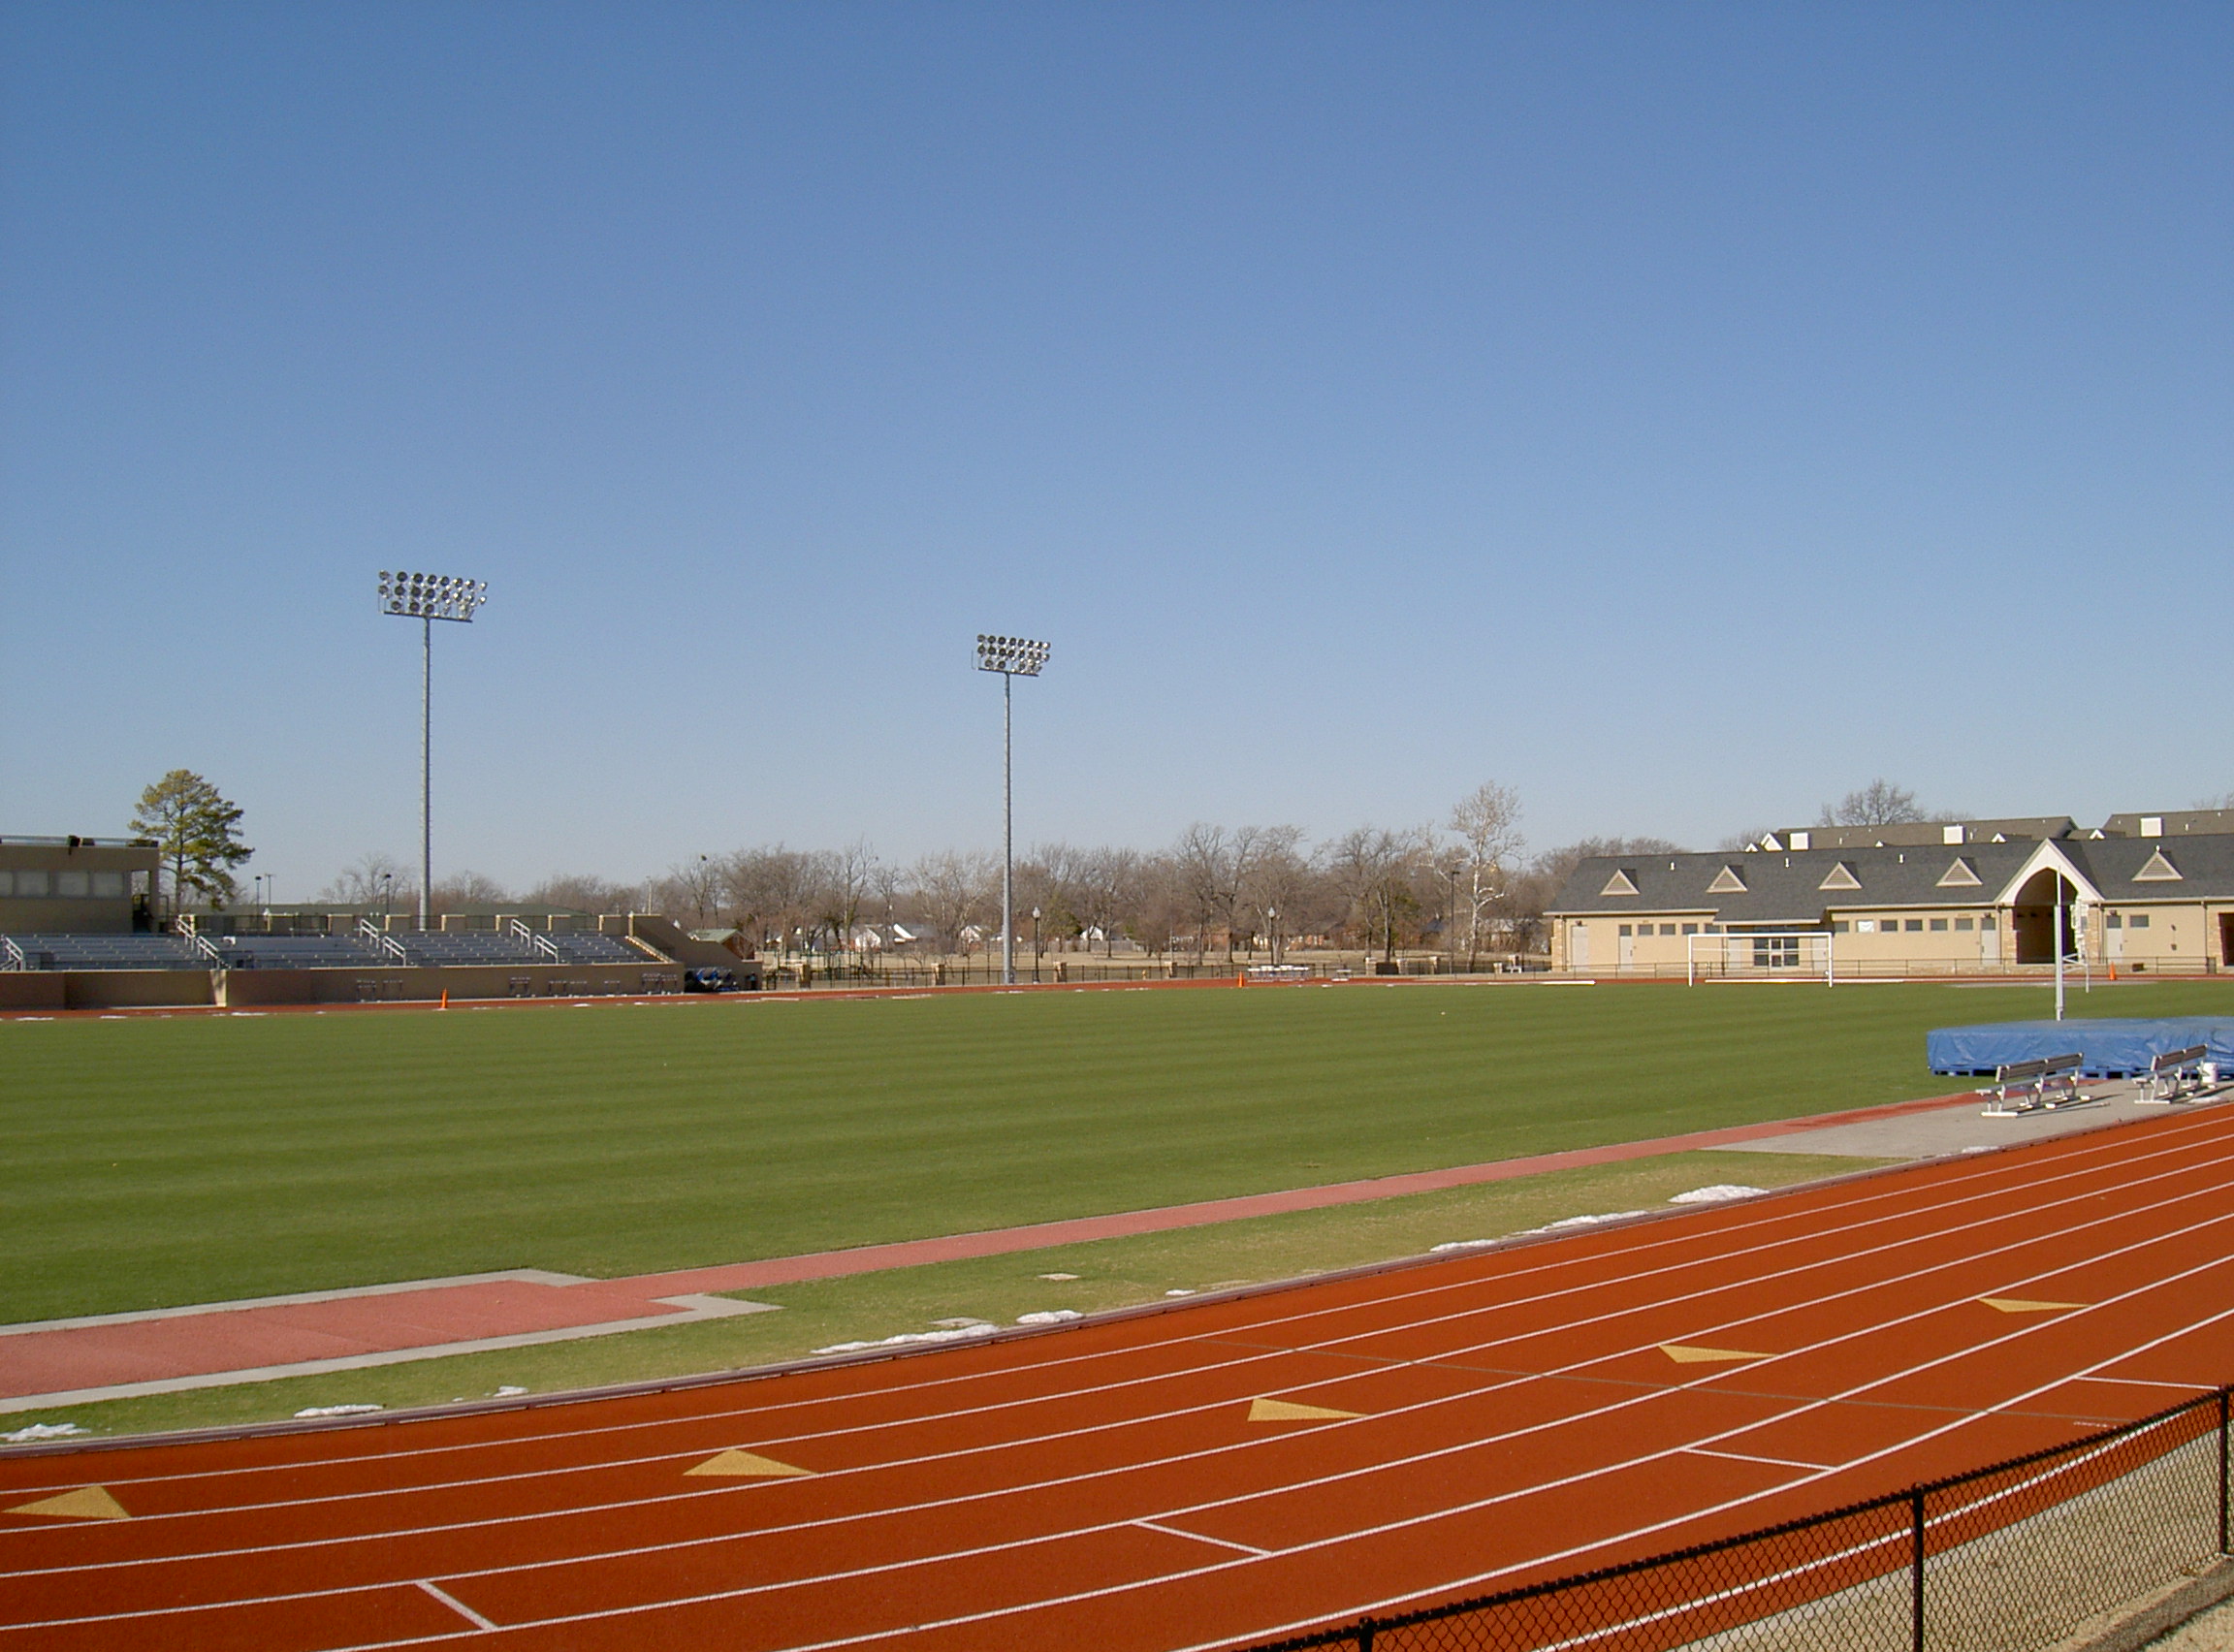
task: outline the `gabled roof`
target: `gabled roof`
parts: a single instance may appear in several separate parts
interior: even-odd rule
[[[2234,834],[2185,837],[2172,846],[2142,839],[2017,840],[2000,842],[1751,853],[1735,862],[1727,852],[1597,858],[1581,862],[1547,909],[1552,915],[1682,914],[1736,925],[1816,925],[1834,913],[1876,908],[1977,906],[2010,900],[2026,880],[2050,865],[2071,876],[2084,898],[2116,904],[2234,898]],[[1603,894],[1617,873],[1635,893],[1612,896]],[[2149,871],[2159,858],[2177,876]],[[1843,867],[1854,887],[1846,888],[1835,875]],[[1741,889],[1717,888],[1729,874]]]

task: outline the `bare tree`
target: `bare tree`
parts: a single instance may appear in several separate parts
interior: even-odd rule
[[[1516,826],[1522,807],[1516,791],[1486,780],[1454,807],[1449,823],[1463,844],[1461,893],[1466,905],[1469,958],[1478,952],[1483,915],[1492,903],[1506,894],[1506,862],[1517,854],[1524,841]]]
[[[459,911],[466,907],[502,905],[513,899],[507,887],[488,875],[467,869],[438,880],[431,886],[429,909],[431,915]]]
[[[813,856],[810,875],[817,923],[831,932],[836,949],[848,948],[859,912],[873,890],[878,863],[874,850],[863,838],[841,848]]]
[[[1069,891],[1072,912],[1086,937],[1099,931],[1102,938],[1105,956],[1113,956],[1115,937],[1129,912],[1137,905],[1143,882],[1143,858],[1133,849],[1103,846],[1082,853],[1078,859]]]
[[[1303,850],[1304,834],[1300,826],[1279,825],[1261,829],[1255,839],[1249,864],[1241,870],[1237,884],[1239,905],[1250,914],[1267,937],[1273,964],[1280,963],[1282,933],[1293,933],[1302,916],[1306,896],[1316,874],[1311,857]]]
[[[554,874],[521,896],[523,905],[543,908],[566,908],[593,913],[614,913],[644,909],[644,891],[641,885],[620,885],[591,874]]]
[[[1410,887],[1410,874],[1426,849],[1431,835],[1423,828],[1392,831],[1369,826],[1356,827],[1327,846],[1326,866],[1371,947],[1377,940],[1385,960],[1393,960],[1398,918],[1417,904]]]
[[[948,851],[923,856],[913,866],[913,881],[920,909],[927,924],[949,951],[964,950],[964,931],[972,927],[997,894],[999,862],[988,853]]]
[[[340,871],[319,894],[319,901],[367,908],[388,903],[415,906],[416,881],[404,866],[387,854],[373,850]]]
[[[1848,793],[1835,805],[1824,804],[1817,823],[1824,826],[1852,826],[1868,827],[1918,822],[1932,818],[1917,807],[1915,794],[1879,777],[1865,787]]]
[[[721,894],[736,923],[756,944],[782,944],[809,920],[809,855],[778,845],[740,849],[718,862],[721,882]]]

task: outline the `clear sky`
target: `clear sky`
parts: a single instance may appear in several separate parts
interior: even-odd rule
[[[483,617],[436,634],[436,862],[524,884],[559,869],[625,877],[748,842],[870,841],[888,857],[999,842],[1000,683],[970,669],[979,629],[1051,639],[1047,676],[1017,685],[1018,838],[1164,843],[1191,821],[1413,824],[1491,777],[1521,792],[1530,842],[1648,832],[1706,846],[1732,830],[1788,822],[1880,774],[1974,814],[2178,808],[2231,787],[2225,626],[2234,476],[2234,10],[2220,4],[15,4],[0,31],[0,832],[111,834],[157,774],[190,766],[243,805],[257,870],[299,899],[367,850],[416,853],[418,635],[373,608],[382,567],[488,579]]]

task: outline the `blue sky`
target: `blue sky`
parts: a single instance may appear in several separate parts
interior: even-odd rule
[[[375,571],[399,565],[488,579],[483,618],[436,636],[436,872],[639,874],[747,842],[869,840],[890,858],[999,842],[999,683],[969,669],[979,629],[1049,637],[1054,663],[1017,690],[1019,837],[1162,843],[1195,819],[1343,828],[1432,820],[1484,778],[1518,789],[1532,844],[1647,831],[1704,846],[1735,829],[1791,821],[1879,774],[1978,814],[2178,807],[2231,788],[2221,635],[2234,444],[2234,12],[2218,5],[43,5],[17,0],[0,27],[0,832],[115,832],[147,779],[186,765],[244,805],[258,870],[300,898],[364,852],[415,846],[418,637],[373,610]]]

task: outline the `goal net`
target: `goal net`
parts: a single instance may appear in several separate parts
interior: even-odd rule
[[[1721,979],[1820,978],[1828,984],[1835,981],[1834,937],[1826,931],[1699,933],[1686,937],[1686,981]]]

